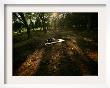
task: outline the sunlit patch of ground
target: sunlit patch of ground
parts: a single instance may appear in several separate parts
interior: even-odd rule
[[[80,59],[84,58],[82,50],[81,50],[77,44],[78,43],[74,40],[71,40],[66,42],[67,46],[66,50],[67,48],[67,54],[71,56],[72,57],[74,58],[71,58],[72,62],[74,59],[73,66],[76,66],[74,65],[75,63],[78,67],[79,69],[80,67],[80,72],[82,75],[86,75],[90,74],[90,72],[86,64],[80,60]],[[79,56],[81,56],[80,58],[79,60]],[[75,56],[76,57],[74,57],[74,56]]]
[[[70,41],[72,40],[66,42],[67,48],[66,48],[68,52],[66,52],[70,55],[74,55],[78,53],[78,54],[82,54],[82,51],[78,46],[76,42],[73,42],[76,40],[72,41],[74,40]]]
[[[23,63],[21,65],[19,69],[18,70],[17,75],[22,76],[28,76],[26,75],[30,76],[34,74],[35,74],[35,73],[37,70],[39,66],[41,59],[42,61],[44,50],[43,49],[35,51],[32,55],[28,56],[27,60]]]
[[[60,60],[62,56],[63,52],[61,49],[61,43],[59,43],[57,44],[53,47],[51,52],[50,55],[51,56],[50,59],[50,64],[48,66],[48,70],[50,75],[59,75],[59,68]]]
[[[88,51],[87,56],[94,61],[98,62],[98,53],[94,51],[93,52],[89,52]]]

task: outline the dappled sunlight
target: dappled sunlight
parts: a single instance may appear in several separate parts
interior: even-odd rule
[[[18,70],[17,75],[19,76],[23,76],[40,75],[43,71],[45,72],[46,70],[46,74],[49,75],[53,76],[62,75],[73,75],[71,74],[78,75],[90,75],[91,73],[91,71],[89,67],[88,63],[91,63],[87,60],[86,55],[85,57],[82,51],[79,46],[78,46],[76,41],[70,38],[71,39],[68,39],[64,41],[59,43],[58,41],[57,43],[53,45],[49,45],[53,48],[50,49],[51,52],[48,52],[42,48],[43,49],[37,50],[32,54],[33,55],[28,56],[25,62],[21,64],[21,65]],[[96,59],[96,55],[93,53],[88,53],[87,56],[94,60],[95,57]],[[49,49],[49,47],[50,46],[45,46],[46,49]],[[42,67],[43,63],[45,63],[44,67]],[[42,72],[41,70],[40,68],[42,68]]]
[[[54,75],[59,75],[60,71],[59,64],[62,64],[60,62],[61,58],[63,55],[63,51],[61,47],[62,43],[57,43],[59,44],[54,45],[50,54],[51,58],[50,56],[50,65],[49,63],[48,68],[49,74]]]
[[[78,12],[31,12],[13,12],[12,15],[12,23],[13,49],[12,47],[13,54],[12,67],[14,76],[85,76],[98,75],[98,13],[90,13],[86,12],[82,13]]]
[[[35,51],[32,55],[28,56],[25,62],[23,63],[22,64],[18,70],[17,75],[20,76],[30,76],[36,73],[37,70],[39,66],[41,59],[42,61],[44,50],[42,49],[40,50]]]
[[[75,67],[76,64],[76,68],[79,68],[80,70],[80,74],[83,75],[87,75],[91,74],[89,69],[86,63],[83,62],[83,60],[82,58],[86,58],[83,56],[83,53],[79,46],[77,44],[75,40],[69,39],[71,40],[66,42],[67,46],[66,50],[68,55],[69,56],[73,58],[70,58],[72,62],[72,66]],[[82,59],[81,61],[80,59],[81,59]]]
[[[88,51],[87,56],[94,61],[98,62],[98,53],[94,51],[93,52],[89,52]]]
[[[71,41],[68,41],[66,42],[67,46],[67,51],[69,52],[66,52],[70,55],[82,54],[82,50],[79,48],[77,44]],[[74,41],[75,41],[75,40],[74,39]]]
[[[58,13],[57,12],[53,12],[51,16],[52,17],[57,17]]]

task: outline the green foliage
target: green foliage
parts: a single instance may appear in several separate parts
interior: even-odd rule
[[[97,30],[98,24],[98,13],[77,13],[67,12],[69,13],[63,12],[37,12],[39,13],[33,12],[27,12],[29,13],[25,12],[24,13],[18,12],[20,13],[14,12],[13,15],[13,31],[19,32],[20,34],[21,30],[24,31],[26,31],[23,29],[27,29],[27,32],[28,38],[32,37],[31,32],[32,28],[34,30],[39,29],[44,31],[44,33],[47,33],[47,31],[52,30],[62,29],[63,30],[70,28],[74,29],[89,30]]]
[[[13,23],[13,31],[21,31],[24,25],[23,23],[16,21]]]

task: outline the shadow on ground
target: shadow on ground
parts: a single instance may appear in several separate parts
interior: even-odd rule
[[[14,75],[23,76],[83,76],[98,75],[98,64],[96,59],[99,57],[95,56],[94,59],[96,60],[95,62],[92,58],[91,60],[91,56],[89,56],[80,48],[78,43],[74,38],[70,37],[64,37],[65,41],[64,42],[51,45],[46,46],[44,45],[40,48],[36,50],[35,51],[35,52],[28,56],[24,62],[22,63],[21,64],[14,74]],[[83,41],[84,43],[84,40]]]

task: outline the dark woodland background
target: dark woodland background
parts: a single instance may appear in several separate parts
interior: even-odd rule
[[[38,12],[40,13],[34,12],[13,12],[12,14],[13,38],[13,63],[12,61],[13,69],[13,75],[16,76],[97,76],[98,74],[98,13],[93,12],[93,13],[88,12],[88,13],[84,12],[80,13],[66,12]],[[64,41],[58,42],[59,39]]]

